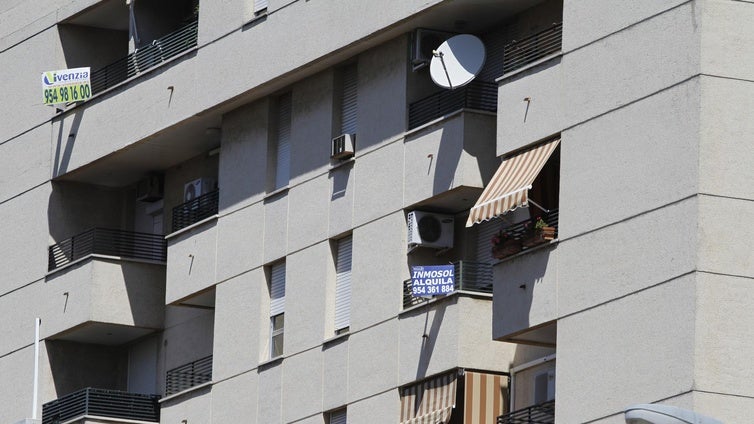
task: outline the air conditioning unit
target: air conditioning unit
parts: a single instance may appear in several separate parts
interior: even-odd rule
[[[163,198],[164,191],[164,181],[162,175],[153,175],[143,179],[137,183],[136,196],[136,201],[150,202],[154,202]]]
[[[411,61],[413,71],[416,71],[428,65],[433,56],[432,51],[437,49],[443,42],[454,35],[455,33],[419,28],[414,31],[411,47]]]
[[[202,195],[213,191],[216,187],[215,181],[209,178],[200,178],[189,182],[184,185],[184,193],[183,198],[184,202],[188,202]]]
[[[355,151],[355,134],[343,134],[339,136],[332,139],[331,154],[331,159],[341,159],[339,160],[347,159],[353,156]]]
[[[418,246],[428,247],[441,249],[453,247],[454,221],[454,216],[417,211],[408,212],[408,244],[410,248]]]

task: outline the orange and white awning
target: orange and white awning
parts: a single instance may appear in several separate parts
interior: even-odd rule
[[[507,376],[494,374],[466,371],[464,376],[465,380],[464,409],[464,424],[487,423],[491,423],[496,422],[496,418],[506,412],[505,397],[504,393],[507,393],[508,381]]]
[[[556,138],[510,157],[504,160],[470,212],[466,225],[468,227],[480,222],[488,220],[528,204],[528,193],[534,181],[560,142],[560,138]]]
[[[456,385],[457,371],[450,372],[401,389],[401,411],[400,424],[445,424],[449,422],[456,399]]]

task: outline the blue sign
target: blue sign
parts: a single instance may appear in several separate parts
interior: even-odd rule
[[[429,297],[448,294],[454,292],[455,288],[454,265],[425,266],[412,266],[412,295],[415,297]]]

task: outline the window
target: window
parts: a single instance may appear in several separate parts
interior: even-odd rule
[[[337,410],[326,413],[326,424],[347,424],[347,412],[346,408],[342,408]]]
[[[274,166],[274,175],[273,190],[283,188],[289,184],[290,174],[290,154],[291,132],[292,94],[290,93],[279,96],[277,104],[276,125],[274,133],[274,142],[272,148],[275,157]]]
[[[338,101],[340,115],[339,124],[340,130],[339,134],[356,134],[357,130],[357,101],[358,97],[357,92],[358,81],[357,66],[354,62],[340,69],[340,95]]]
[[[268,4],[268,0],[254,0],[254,12],[255,16],[258,16],[263,14],[267,12]]]
[[[335,258],[336,277],[335,292],[335,299],[334,326],[336,334],[341,334],[349,331],[350,321],[351,295],[351,275],[352,253],[352,237],[348,236],[337,241],[337,254]]]
[[[269,284],[270,302],[270,359],[278,357],[283,354],[284,342],[284,317],[285,295],[285,262],[281,262],[270,267],[270,280]]]

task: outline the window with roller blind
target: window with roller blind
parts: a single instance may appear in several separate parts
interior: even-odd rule
[[[335,265],[336,271],[335,294],[334,323],[335,334],[342,334],[349,331],[350,323],[351,301],[351,276],[352,254],[352,237],[348,236],[340,239],[335,242],[336,246]]]
[[[326,413],[326,424],[347,424],[347,412],[346,408],[342,408],[337,410]]]
[[[269,284],[270,306],[270,360],[283,355],[284,343],[284,323],[285,319],[284,315],[285,307],[285,262],[280,262],[269,266]]]
[[[340,68],[339,95],[337,99],[339,106],[339,134],[357,134],[358,93],[357,87],[358,85],[358,76],[356,62]]]
[[[254,14],[255,16],[259,16],[266,13],[267,12],[268,4],[268,0],[253,0],[254,10]]]
[[[270,145],[270,162],[272,169],[270,174],[272,191],[288,186],[290,178],[290,157],[291,135],[292,93],[287,93],[277,97],[273,112],[273,118],[275,123],[272,133]]]

